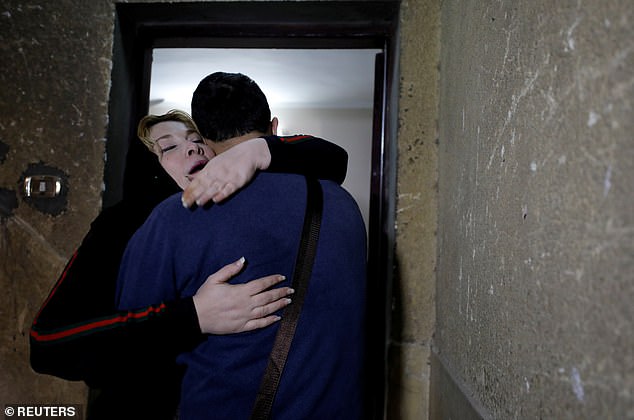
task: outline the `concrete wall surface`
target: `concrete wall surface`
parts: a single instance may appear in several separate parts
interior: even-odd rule
[[[73,251],[79,244],[101,205],[106,127],[108,122],[108,103],[114,18],[114,6],[108,1],[81,2],[72,0],[40,1],[0,0],[0,137],[0,285],[3,291],[0,303],[0,405],[11,403],[83,403],[86,395],[83,383],[73,383],[34,373],[28,363],[28,331],[35,314]],[[53,174],[58,176],[63,184],[62,195],[57,199],[25,199],[22,190],[22,180],[29,174]]]
[[[634,210],[634,2],[617,0],[531,1],[491,0],[472,2],[448,0],[442,2],[439,177],[439,228],[435,347],[442,368],[473,402],[482,407],[480,415],[500,419],[634,419]]]
[[[440,50],[440,2],[436,0],[402,1],[399,36],[400,40],[398,120],[398,153],[396,211],[395,272],[392,296],[393,306],[388,363],[389,377],[388,386],[387,419],[425,419],[429,410],[430,352],[435,320],[434,294],[435,290],[437,207],[438,94]]]

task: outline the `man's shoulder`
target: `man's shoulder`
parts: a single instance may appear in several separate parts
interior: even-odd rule
[[[300,197],[304,197],[306,192],[306,176],[297,174],[285,173],[273,173],[263,172],[256,177],[251,184],[253,187],[253,192],[256,194],[260,193],[265,195],[274,192],[286,194],[289,201]],[[338,183],[330,180],[323,180],[319,180],[324,195],[333,198],[337,198],[337,202],[344,201],[350,201],[356,203],[349,192]]]
[[[260,172],[254,179],[251,184],[256,184],[276,186],[276,187],[285,188],[289,186],[293,187],[293,188],[300,184],[306,185],[306,175],[290,173]],[[342,186],[335,182],[330,180],[324,180],[320,179],[319,181],[322,186],[322,188],[336,190],[345,190]]]
[[[184,214],[184,210],[187,210],[183,206],[181,198],[182,196],[182,192],[178,192],[170,196],[159,203],[153,209],[150,214],[149,219],[158,217],[161,218],[165,217],[166,214],[175,214],[181,212]]]
[[[175,208],[183,208],[182,199],[182,192],[177,192],[159,203],[156,207],[157,208],[164,208],[168,209]]]
[[[301,182],[306,177],[303,175],[291,173],[265,172],[259,172],[253,179],[252,183],[267,183],[278,184],[283,185],[288,182]]]
[[[276,173],[262,172],[257,174],[253,179],[240,193],[249,196],[256,196],[263,195],[265,199],[268,194],[278,192],[296,192],[301,191],[301,185],[305,184],[305,177],[301,175],[286,173]]]

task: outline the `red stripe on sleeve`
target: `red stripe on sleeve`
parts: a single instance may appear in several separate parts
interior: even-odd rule
[[[40,334],[40,333],[32,329],[30,333],[31,337],[38,341],[51,341],[66,338],[93,330],[98,330],[114,326],[118,324],[123,324],[128,322],[141,320],[153,314],[162,312],[166,308],[166,304],[162,304],[157,307],[150,307],[144,310],[137,312],[128,312],[124,315],[120,315],[110,318],[102,319],[57,332]]]
[[[290,143],[299,142],[313,137],[309,135],[297,135],[295,136],[290,136],[280,137],[280,140],[285,143]]]

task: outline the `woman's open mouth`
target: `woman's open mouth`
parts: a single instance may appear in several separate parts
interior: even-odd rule
[[[203,169],[206,165],[208,161],[206,160],[202,160],[198,162],[190,169],[188,175],[192,175],[198,172]]]

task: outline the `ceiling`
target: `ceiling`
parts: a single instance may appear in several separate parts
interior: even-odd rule
[[[374,64],[375,56],[381,50],[373,49],[352,50],[256,49],[218,49],[166,48],[154,49],[150,93],[150,113],[163,113],[170,109],[179,109],[189,112],[191,96],[199,81],[207,75],[216,71],[239,72],[247,75],[257,82],[267,97],[273,112],[278,108],[373,108]]]

